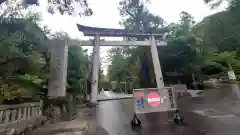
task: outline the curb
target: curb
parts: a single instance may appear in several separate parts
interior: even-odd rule
[[[114,100],[118,100],[129,99],[133,99],[133,97],[122,97],[124,98],[120,98],[106,99],[98,99],[97,101],[101,102],[102,101],[107,101]]]
[[[133,99],[133,97],[122,97],[124,98],[119,98],[105,99],[99,99],[96,101],[101,102],[106,101],[119,100],[129,99]],[[97,104],[93,106],[90,107],[87,103],[86,104],[78,105],[74,106],[77,108],[92,108],[97,106],[100,104]]]

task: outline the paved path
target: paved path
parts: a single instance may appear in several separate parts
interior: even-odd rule
[[[100,100],[108,100],[110,101],[104,101],[100,102],[98,106],[87,111],[88,112],[83,112],[84,108],[79,108],[78,113],[79,118],[89,113],[91,115],[91,119],[89,123],[90,127],[87,127],[89,135],[199,135],[199,133],[192,129],[186,126],[177,126],[171,123],[162,123],[162,116],[158,113],[150,114],[146,114],[139,117],[143,122],[144,120],[143,127],[141,130],[136,131],[131,128],[130,121],[133,115],[133,103],[132,94],[126,94],[116,93],[109,91],[101,91],[98,98]],[[61,126],[57,126],[54,128],[65,129],[79,129],[78,125],[85,125],[78,121],[73,121]],[[57,135],[66,135],[71,134],[78,135],[82,135],[84,131],[73,132],[66,132],[54,134]],[[124,100],[110,100],[112,99],[122,99]],[[130,99],[123,99],[128,97]]]
[[[99,106],[97,108],[97,115],[96,120],[97,118],[98,124],[102,127],[107,131],[108,135],[200,135],[199,133],[192,129],[187,126],[177,126],[171,123],[172,122],[166,123],[162,123],[162,116],[158,113],[147,114],[140,116],[140,118],[143,122],[143,127],[140,131],[136,131],[131,128],[130,121],[132,119],[133,113],[133,100],[131,99],[125,99],[123,100],[116,100],[106,101],[100,102]],[[98,133],[95,134],[98,135]]]
[[[110,91],[101,91],[98,96],[98,100],[100,101],[111,100],[124,99],[133,98],[133,94],[131,94],[117,93]],[[203,90],[190,90],[186,91],[192,96],[190,97],[201,97],[203,96],[202,92],[203,94]],[[198,94],[199,93],[201,94]]]
[[[104,91],[100,93],[98,98],[101,100],[109,100],[100,102],[96,108],[88,108],[86,112],[84,112],[84,108],[78,108],[78,119],[73,121],[65,122],[58,124],[45,127],[41,130],[46,132],[38,134],[33,134],[36,135],[82,135],[86,133],[86,129],[88,131],[88,135],[203,135],[188,126],[178,126],[174,125],[171,121],[167,123],[163,122],[163,116],[159,113],[142,114],[138,117],[143,121],[143,126],[141,130],[134,130],[131,128],[130,121],[133,116],[133,102],[132,95],[123,94],[119,94],[109,91]],[[206,96],[203,101],[198,99],[190,102],[194,102],[194,108],[197,109],[212,108],[216,107],[218,103],[221,104],[220,108],[215,108],[222,112],[226,111],[227,115],[226,119],[215,115],[212,117],[220,119],[223,124],[229,122],[228,125],[232,123],[238,127],[240,123],[240,117],[236,114],[240,114],[239,108],[237,109],[240,105],[235,102],[235,106],[229,104],[223,105],[223,103],[231,103],[228,101],[222,101],[226,95],[232,95],[232,93],[228,91],[223,91],[223,93],[219,91],[214,91],[213,93],[209,93],[204,96]],[[47,134],[46,131],[52,131],[53,130],[57,130],[62,132],[51,133]],[[116,100],[110,100],[117,98],[119,99],[124,98],[128,98],[130,99]],[[84,116],[89,115],[89,119],[83,119]],[[196,123],[196,119],[191,119],[196,125],[200,123]],[[229,119],[229,115],[230,116],[235,119]],[[240,132],[236,132],[236,135]],[[227,128],[226,126],[222,128]]]
[[[88,125],[87,121],[83,120],[82,120],[78,118],[78,119],[70,121],[62,122],[54,124],[48,124],[43,127],[39,129],[38,129],[31,134],[35,135],[86,135],[86,134],[88,130]]]

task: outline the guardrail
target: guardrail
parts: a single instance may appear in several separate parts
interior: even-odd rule
[[[27,127],[32,123],[31,127],[32,125],[33,127],[33,123],[35,123],[37,119],[41,118],[42,116],[42,102],[38,102],[40,103],[27,103],[16,105],[0,105],[0,131],[3,132],[7,133],[12,132],[16,133],[16,130],[25,130],[25,128],[29,128]],[[13,129],[15,131],[8,131],[6,130],[11,130]],[[21,132],[23,131],[19,131]]]

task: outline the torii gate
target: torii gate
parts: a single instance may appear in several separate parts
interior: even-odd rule
[[[100,46],[149,46],[151,47],[151,51],[156,80],[157,84],[157,88],[164,88],[164,84],[163,79],[161,67],[159,59],[157,50],[157,46],[163,46],[167,45],[163,38],[164,34],[165,33],[136,33],[122,29],[114,29],[104,28],[90,27],[77,24],[79,31],[83,32],[84,36],[87,36],[94,37],[94,41],[81,41],[82,46],[93,46],[93,62],[92,77],[92,81],[94,81],[91,86],[91,97],[90,99],[91,103],[97,103],[98,87],[99,78],[98,80],[100,61]],[[125,39],[122,41],[108,41],[100,40],[100,37],[122,37]],[[147,40],[141,41],[129,41],[128,42],[127,37],[142,37],[146,39]],[[156,40],[156,39],[160,39],[161,40]]]
[[[94,37],[94,41],[81,41],[81,46],[94,46],[93,51],[94,49],[93,56],[93,64],[92,79],[95,83],[91,84],[91,103],[97,103],[98,87],[98,78],[100,62],[99,57],[100,59],[100,46],[151,46],[151,51],[156,80],[157,84],[157,88],[164,88],[164,84],[163,80],[162,73],[157,50],[157,46],[165,46],[166,42],[164,41],[163,37],[166,31],[159,33],[136,33],[122,29],[116,29],[102,28],[90,27],[77,24],[79,31],[83,32],[84,36],[89,36]],[[62,97],[66,96],[66,88],[67,80],[66,82],[67,72],[68,45],[67,41],[63,39],[59,39],[55,40],[50,41],[51,46],[50,50],[51,54],[51,63],[49,84],[48,93],[48,98],[55,98]],[[100,37],[122,37],[125,39],[122,41],[108,41],[100,40]],[[147,40],[142,41],[128,41],[126,37],[141,37]]]

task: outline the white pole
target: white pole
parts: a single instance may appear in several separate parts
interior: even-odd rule
[[[159,89],[164,88],[164,84],[163,79],[161,67],[158,54],[156,43],[155,38],[156,37],[152,36],[150,37],[151,43],[151,50],[152,58],[154,69],[156,80],[157,84],[157,88]]]
[[[127,94],[127,81],[125,79],[125,94]]]
[[[98,35],[96,35],[94,40],[93,59],[93,67],[92,78],[91,91],[92,89],[91,94],[91,103],[95,104],[97,103],[98,87],[98,79],[99,73],[100,57],[100,36]]]

